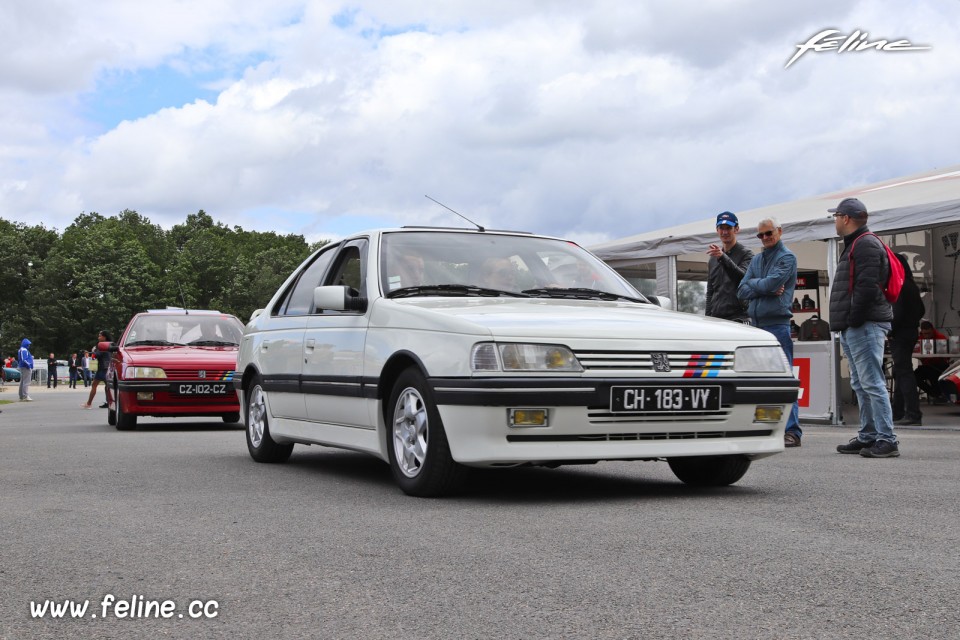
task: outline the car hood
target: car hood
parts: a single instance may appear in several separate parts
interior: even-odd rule
[[[417,329],[437,329],[507,338],[565,339],[585,338],[692,340],[751,342],[777,342],[770,333],[740,323],[662,309],[656,306],[626,302],[550,299],[519,299],[505,298],[409,298],[397,300],[378,299],[371,316],[371,326]]]
[[[199,365],[227,369],[233,369],[236,364],[238,347],[197,347],[175,346],[166,347],[148,346],[141,347],[125,347],[121,350],[123,360],[129,365],[143,365],[167,367],[185,367]]]

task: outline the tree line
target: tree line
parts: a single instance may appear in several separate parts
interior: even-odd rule
[[[35,358],[45,358],[51,351],[59,358],[94,345],[98,331],[105,329],[117,338],[133,314],[146,310],[171,306],[217,310],[235,315],[245,323],[255,309],[263,307],[289,274],[324,241],[309,245],[301,235],[246,231],[217,222],[203,210],[187,216],[185,221],[166,231],[137,212],[127,209],[110,218],[97,213],[83,213],[63,232],[0,219],[0,356],[15,355],[23,338],[30,338]]]

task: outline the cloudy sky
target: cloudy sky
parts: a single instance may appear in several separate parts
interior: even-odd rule
[[[163,0],[147,3],[128,0],[35,0],[3,2],[0,12],[0,218],[62,230],[84,211],[112,215],[131,208],[167,228],[202,208],[225,224],[329,239],[374,226],[409,224],[459,225],[459,219],[423,196],[429,195],[485,225],[562,235],[587,244],[708,217],[725,209],[738,211],[960,163],[960,0],[809,0],[798,4],[757,0],[415,0]],[[836,50],[859,31],[866,42],[905,40],[922,51]],[[785,68],[801,45],[825,30],[835,30],[834,50],[809,50]]]

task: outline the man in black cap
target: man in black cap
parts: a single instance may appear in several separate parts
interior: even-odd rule
[[[884,245],[867,227],[868,212],[863,203],[855,198],[846,198],[836,207],[827,210],[833,214],[837,234],[843,238],[844,248],[838,263],[830,294],[830,320],[833,331],[840,331],[840,342],[849,365],[851,386],[856,394],[859,406],[860,428],[857,437],[836,448],[839,453],[856,454],[870,458],[896,457],[900,455],[897,439],[894,432],[892,409],[883,370],[884,343],[894,317],[892,306],[884,296],[883,287],[889,277],[890,267]]]
[[[737,290],[754,254],[736,241],[739,228],[737,216],[726,210],[718,215],[716,221],[716,230],[722,245],[710,244],[707,251],[709,256],[708,267],[708,278],[706,296],[706,315],[745,323],[747,319],[746,305],[737,298]]]

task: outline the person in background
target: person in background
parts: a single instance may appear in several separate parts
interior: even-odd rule
[[[920,426],[922,421],[917,383],[913,367],[913,353],[918,337],[918,325],[925,311],[921,295],[906,257],[902,254],[896,254],[899,261],[904,268],[905,280],[898,299],[893,305],[893,318],[889,338],[894,388],[892,403],[892,414],[895,426]]]
[[[85,388],[91,385],[90,358],[89,352],[84,350],[81,356],[81,372]]]
[[[31,381],[34,365],[33,357],[29,350],[29,348],[32,343],[29,339],[23,338],[17,357],[18,366],[20,374],[19,395],[19,400],[28,402],[33,400],[29,395],[29,388]]]
[[[747,307],[737,296],[738,287],[753,257],[753,253],[737,241],[739,227],[737,215],[725,210],[716,217],[716,231],[721,241],[720,245],[710,244],[706,253],[710,256],[708,262],[708,277],[706,293],[706,316],[741,322],[747,322]]]
[[[77,354],[71,353],[68,358],[68,366],[69,388],[76,388],[76,383],[78,375],[79,366],[79,362]]]
[[[97,364],[97,368],[87,402],[80,406],[85,409],[90,409],[93,401],[95,397],[98,385],[102,382],[104,383],[106,401],[99,408],[108,408],[111,401],[111,394],[109,386],[106,383],[106,376],[109,366],[111,358],[110,352],[105,349],[96,349]],[[98,333],[98,342],[111,342],[110,334],[105,330]]]
[[[782,242],[782,228],[775,218],[767,218],[759,222],[757,237],[762,241],[763,251],[752,259],[738,289],[738,298],[748,302],[748,314],[751,324],[767,331],[776,337],[791,367],[793,366],[793,341],[790,334],[790,324],[792,317],[791,305],[797,280],[797,258]],[[798,405],[796,401],[792,405],[785,429],[784,447],[800,447],[802,435],[798,417]]]
[[[877,238],[869,234],[867,208],[858,198],[846,198],[828,212],[832,212],[837,233],[843,240],[844,248],[839,259],[830,294],[830,317],[832,329],[840,332],[840,342],[850,370],[850,382],[858,400],[860,425],[858,436],[837,447],[838,454],[859,454],[870,459],[900,456],[899,446],[894,430],[891,404],[883,368],[884,344],[893,320],[893,308],[885,297],[881,285],[887,281],[890,269],[884,244]]]
[[[56,388],[58,384],[57,363],[54,353],[51,352],[47,360],[47,389],[51,388],[52,383],[52,388]]]
[[[949,363],[946,359],[926,358],[919,358],[920,364],[914,372],[916,385],[936,404],[943,404],[949,401],[943,394],[939,385],[939,377],[946,369]],[[919,325],[919,340],[947,340],[946,336],[935,328],[929,320],[922,320]]]
[[[505,291],[517,291],[516,283],[517,269],[513,262],[508,258],[488,258],[482,265],[480,279],[480,286],[487,288]]]

